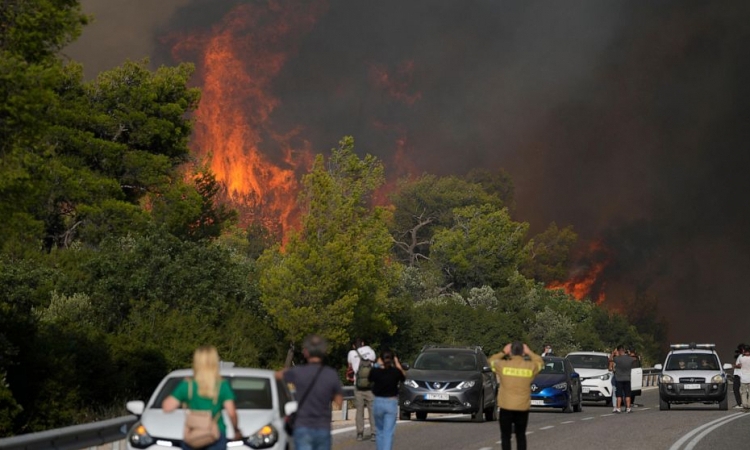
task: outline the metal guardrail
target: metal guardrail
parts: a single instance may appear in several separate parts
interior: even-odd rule
[[[97,446],[123,439],[125,435],[123,431],[129,429],[137,420],[137,416],[131,415],[102,421],[55,429],[0,439],[0,449],[15,450],[35,450],[40,449],[77,450]]]

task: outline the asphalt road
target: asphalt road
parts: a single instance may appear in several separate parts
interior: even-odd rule
[[[671,411],[659,411],[657,390],[651,388],[635,401],[643,406],[634,408],[631,414],[616,414],[602,403],[585,403],[582,413],[564,413],[559,410],[532,408],[527,431],[528,449],[581,450],[637,450],[641,449],[692,450],[747,449],[748,427],[750,423],[750,413],[731,409],[734,404],[730,386],[730,411],[718,411],[718,405],[673,405]],[[429,415],[426,421],[398,421],[393,450],[433,449],[450,450],[479,450],[500,449],[498,422],[471,423],[468,416]],[[338,423],[334,429],[334,450],[374,450],[376,443],[368,441],[356,441],[352,420]],[[364,436],[370,435],[367,427]]]

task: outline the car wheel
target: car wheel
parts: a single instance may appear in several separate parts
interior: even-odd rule
[[[659,399],[659,408],[661,411],[670,410],[670,404],[661,397]]]
[[[582,394],[579,390],[577,403],[573,406],[574,410],[574,412],[582,412]]]
[[[484,422],[484,397],[483,393],[480,393],[480,396],[479,401],[477,407],[477,411],[471,414],[471,421],[479,423]]]
[[[411,419],[411,414],[410,412],[401,410],[399,414],[400,421],[401,420],[403,420],[407,421]]]
[[[563,408],[563,412],[565,413],[569,413],[573,412],[572,397],[571,391],[569,386],[567,391],[568,393],[565,407]]]
[[[729,410],[728,409],[728,397],[726,396],[720,401],[719,405],[719,409],[723,411]]]
[[[419,411],[415,413],[417,421],[418,420],[425,420],[427,417],[427,412],[426,412]]]

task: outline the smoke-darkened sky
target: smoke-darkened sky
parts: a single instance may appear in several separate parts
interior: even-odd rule
[[[295,131],[318,152],[329,150],[344,135],[355,135],[358,150],[381,156],[391,174],[417,173],[462,174],[473,168],[508,171],[516,185],[516,219],[529,221],[536,232],[551,222],[571,224],[585,242],[602,239],[614,259],[605,273],[608,301],[621,304],[638,292],[656,299],[669,324],[671,341],[715,341],[727,357],[737,342],[750,340],[747,322],[750,264],[750,105],[750,1],[612,1],[388,0],[343,0],[292,2],[189,0],[81,0],[85,11],[97,19],[65,53],[83,64],[89,77],[131,59],[150,58],[153,66],[176,63],[172,47],[186,36],[211,33],[242,14],[258,14],[243,38],[253,40],[253,49],[265,44],[276,47],[269,55],[285,55],[266,87],[277,102],[270,115],[275,132]],[[312,16],[305,30],[295,34],[281,26],[293,14]],[[263,70],[257,50],[246,59],[255,72]]]

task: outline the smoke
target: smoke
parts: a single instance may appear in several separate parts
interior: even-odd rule
[[[573,225],[584,243],[600,239],[614,261],[603,274],[609,303],[626,305],[631,297],[644,294],[656,299],[670,326],[670,339],[677,341],[714,341],[727,354],[743,337],[744,322],[737,313],[750,291],[744,275],[750,271],[750,176],[748,111],[750,63],[745,48],[750,39],[750,3],[743,1],[700,2],[687,0],[647,2],[589,0],[573,2],[473,0],[369,1],[331,0],[312,28],[300,39],[269,87],[278,103],[269,121],[279,134],[297,129],[318,153],[332,147],[342,135],[355,135],[358,150],[382,157],[392,177],[415,171],[442,174],[461,174],[476,167],[509,171],[516,185],[516,216],[540,232],[550,221]],[[209,31],[239,4],[254,3],[257,7],[284,8],[285,2],[184,0],[83,0],[84,9],[99,18],[66,53],[84,63],[88,76],[125,60],[150,56],[154,65],[174,63],[167,37]]]

